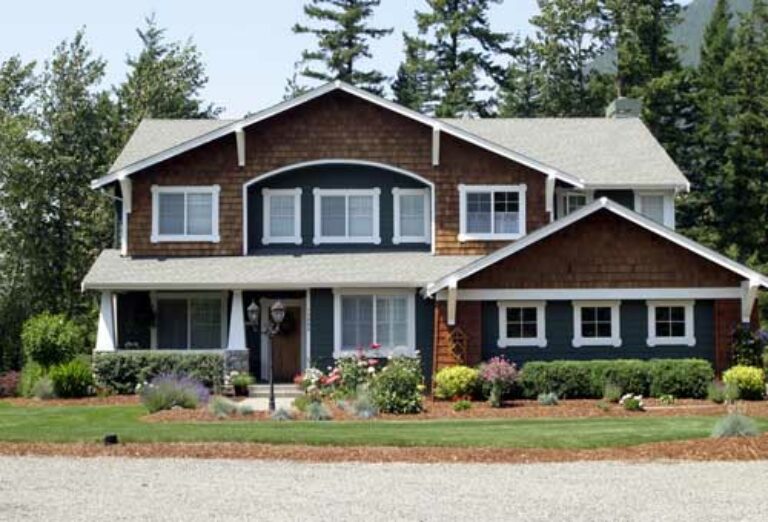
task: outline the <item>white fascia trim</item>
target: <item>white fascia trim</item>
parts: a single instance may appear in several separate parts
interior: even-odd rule
[[[499,331],[497,345],[500,348],[515,347],[536,346],[542,348],[547,347],[546,326],[545,301],[498,301],[498,327]],[[537,312],[536,324],[537,326],[537,334],[535,338],[510,338],[506,336],[506,316],[508,308],[535,308]]]
[[[663,225],[674,230],[676,221],[674,200],[675,196],[675,191],[643,190],[634,190],[634,210],[643,216],[642,203],[642,197],[651,196],[662,197],[663,219]]]
[[[588,300],[592,299],[603,300],[632,300],[665,299],[685,300],[690,299],[736,299],[741,297],[741,290],[737,287],[701,287],[697,288],[608,288],[586,289],[582,288],[544,289],[458,289],[458,300],[465,301],[529,300]],[[447,301],[447,290],[441,290],[435,296],[438,301]]]
[[[395,355],[412,355],[416,354],[415,292],[401,289],[383,289],[369,288],[365,289],[333,288],[334,300],[334,346],[333,355],[334,359],[357,355],[357,350],[343,350],[342,345],[342,314],[341,309],[343,296],[352,296],[356,295],[373,296],[373,313],[372,322],[374,342],[377,342],[377,325],[376,296],[390,296],[405,297],[407,304],[407,334],[408,346],[400,346],[387,348],[383,347],[376,350],[365,350],[364,353],[369,356],[379,357]]]
[[[647,345],[650,347],[669,345],[677,345],[696,346],[696,339],[694,335],[694,301],[690,300],[682,300],[678,301],[670,300],[647,301],[648,323],[648,332]],[[685,335],[681,337],[658,337],[656,330],[655,313],[657,307],[683,307],[685,311]]]
[[[461,129],[443,121],[427,116],[345,83],[337,81],[327,83],[300,96],[283,102],[210,132],[127,166],[120,170],[106,175],[91,182],[91,188],[99,188],[131,174],[217,139],[308,102],[335,90],[345,92],[418,122],[445,133],[536,170],[546,175],[552,174],[564,182],[583,188],[585,183],[583,179],[536,160],[526,155],[516,152]]]
[[[263,223],[263,228],[262,243],[265,245],[291,243],[297,245],[302,245],[301,216],[301,200],[302,188],[284,189],[277,189],[263,188],[262,193]],[[294,221],[293,225],[294,233],[292,236],[270,236],[271,224],[271,196],[289,196],[293,197],[294,209]]]
[[[541,228],[529,234],[523,238],[467,265],[460,269],[441,278],[428,286],[425,295],[429,297],[448,286],[450,281],[459,281],[480,271],[509,256],[577,222],[602,209],[608,210],[704,258],[748,279],[755,281],[760,286],[768,288],[768,277],[763,275],[708,248],[615,202],[603,197],[567,216]]]
[[[314,236],[313,241],[314,245],[325,244],[373,244],[377,245],[381,243],[380,230],[380,188],[366,189],[326,189],[314,188],[313,192],[314,198]],[[322,236],[322,225],[321,198],[325,196],[342,196],[346,198],[345,209],[345,229],[348,229],[349,222],[349,196],[372,196],[373,228],[371,236],[348,236],[348,230],[345,236]]]
[[[392,189],[393,201],[393,244],[410,243],[420,243],[429,244],[432,219],[430,209],[430,189],[426,188],[400,188],[396,187]],[[424,230],[425,234],[421,236],[405,236],[401,235],[401,228],[400,215],[401,205],[400,196],[421,196],[424,216]]]
[[[622,343],[620,327],[620,307],[621,301],[573,301],[572,305],[573,309],[573,327],[574,335],[572,343],[573,347],[592,346],[607,346],[620,347]],[[582,336],[581,310],[585,307],[611,307],[611,337],[600,337],[586,338]]]
[[[219,226],[219,210],[220,186],[217,184],[210,186],[164,186],[152,185],[151,189],[152,195],[152,230],[150,239],[152,243],[169,242],[208,242],[217,243],[220,241]],[[210,194],[212,198],[211,212],[212,234],[208,235],[192,235],[182,234],[178,235],[160,234],[159,229],[159,195],[162,194]],[[187,203],[185,199],[184,209],[185,215],[185,228],[186,224]]]
[[[682,183],[666,183],[652,184],[630,183],[608,184],[590,183],[586,183],[586,187],[592,190],[604,190],[608,191],[613,190],[624,190],[659,191],[672,191],[676,193],[690,191],[690,183],[680,184]]]
[[[458,241],[462,242],[478,240],[481,241],[514,240],[520,239],[526,235],[527,216],[526,203],[527,188],[525,184],[509,185],[470,185],[460,184],[458,187],[459,193],[460,229],[458,237]],[[489,193],[493,196],[493,192],[515,192],[519,194],[519,231],[513,234],[481,233],[471,233],[467,232],[467,194],[472,193]],[[491,204],[491,225],[493,228],[495,221],[493,218],[494,206],[493,198]]]

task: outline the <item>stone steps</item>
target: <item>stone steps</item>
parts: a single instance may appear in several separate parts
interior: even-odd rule
[[[274,389],[276,398],[295,398],[305,394],[296,384],[275,384]],[[269,384],[256,384],[249,386],[249,397],[254,398],[269,398]]]

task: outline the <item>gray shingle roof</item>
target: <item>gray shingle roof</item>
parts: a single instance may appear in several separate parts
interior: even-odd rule
[[[611,186],[654,187],[664,186],[687,187],[687,181],[683,174],[641,120],[634,118],[530,118],[526,119],[448,119],[444,121],[507,148],[534,158],[583,179],[588,186],[607,187]]]
[[[419,288],[479,258],[479,256],[434,256],[429,253],[361,253],[294,255],[267,255],[257,256],[138,258],[121,257],[119,250],[109,250],[102,252],[83,281],[84,290],[125,290],[134,289],[173,290],[278,289],[295,289],[333,287],[408,287]]]

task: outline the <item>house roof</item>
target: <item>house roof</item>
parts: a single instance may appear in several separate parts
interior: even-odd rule
[[[477,259],[429,284],[424,295],[431,296],[448,287],[457,284],[461,280],[473,275],[514,254],[601,210],[609,211],[642,227],[690,251],[743,277],[753,285],[768,288],[768,277],[757,272],[666,227],[606,198],[601,198],[574,212],[535,231],[521,239],[483,257]]]
[[[519,151],[581,178],[589,188],[674,188],[687,191],[690,183],[641,120],[637,118],[515,118],[510,119],[455,119],[445,120],[453,125],[510,149]]]
[[[102,252],[83,281],[83,290],[220,290],[243,289],[293,289],[343,287],[401,287],[423,288],[433,281],[475,260],[479,256],[434,256],[429,253],[361,253],[294,255],[226,256],[150,258],[122,257],[119,251],[109,249]]]

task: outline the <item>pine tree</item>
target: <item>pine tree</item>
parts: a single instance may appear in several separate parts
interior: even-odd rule
[[[500,89],[500,102],[499,115],[503,117],[522,117],[529,118],[541,115],[540,100],[540,86],[539,82],[541,78],[539,58],[535,50],[533,40],[527,37],[522,44],[516,46],[515,50],[512,54],[512,59],[508,67],[506,77]]]
[[[405,61],[400,64],[397,71],[396,77],[392,85],[392,90],[396,102],[417,111],[422,112],[426,111],[432,92],[431,80],[435,72],[432,64],[427,61],[427,49],[423,41],[403,33],[405,49]]]
[[[303,50],[302,57],[303,67],[300,71],[301,76],[311,79],[325,82],[339,80],[352,84],[376,94],[381,94],[386,77],[380,71],[360,69],[360,62],[367,58],[371,58],[370,42],[391,34],[394,29],[388,28],[375,28],[368,25],[374,8],[379,6],[381,0],[311,0],[310,4],[304,6],[305,15],[320,25],[311,27],[296,23],[292,29],[295,34],[312,34],[317,39],[317,50]],[[321,68],[314,68],[311,64],[320,64]]]

